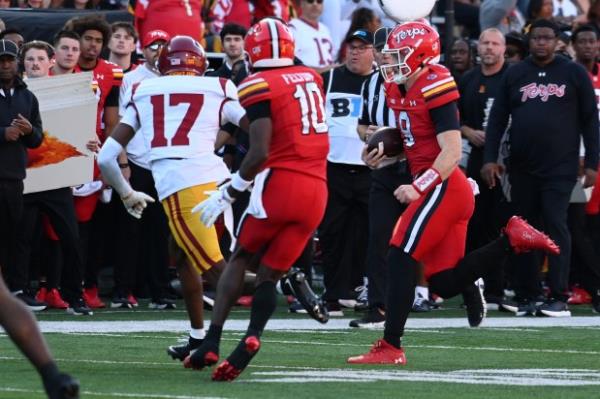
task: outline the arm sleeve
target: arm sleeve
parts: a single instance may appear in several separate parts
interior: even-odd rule
[[[220,129],[228,133],[232,136],[235,134],[238,128],[239,127],[232,123],[225,123]]]
[[[270,101],[263,101],[258,103],[253,104],[246,109],[248,117],[251,122],[261,118],[271,118],[271,110]]]
[[[508,125],[509,117],[511,112],[509,99],[510,97],[510,86],[508,82],[509,72],[508,70],[501,79],[488,120],[488,124],[486,128],[486,135],[484,149],[484,156],[483,163],[496,163],[498,159],[498,155],[501,139]]]
[[[39,104],[37,98],[32,93],[32,102],[29,122],[32,124],[32,133],[21,137],[26,147],[31,148],[36,148],[40,146],[43,140],[43,133],[42,122],[39,110]]]
[[[436,135],[450,130],[459,130],[460,128],[457,104],[456,100],[433,109],[429,109],[429,113],[434,124]]]
[[[578,66],[575,80],[580,86],[580,90],[577,97],[579,100],[579,115],[581,126],[581,132],[585,148],[584,167],[595,170],[598,168],[600,131],[598,115],[598,107],[596,101],[596,96],[591,82],[585,70]]]
[[[112,87],[106,99],[105,103],[105,107],[118,107],[119,105],[119,86],[112,86]]]
[[[225,103],[222,109],[221,116],[221,126],[225,125],[228,123],[232,123],[238,126],[241,119],[246,113],[244,109],[238,101],[229,100],[225,102]]]
[[[4,143],[6,142],[5,137],[6,131],[6,127],[0,127],[0,143]]]
[[[109,185],[113,187],[122,198],[127,195],[133,190],[122,174],[118,164],[118,156],[124,149],[118,142],[111,137],[108,137],[101,149],[98,155],[97,161],[102,173],[103,177]]]

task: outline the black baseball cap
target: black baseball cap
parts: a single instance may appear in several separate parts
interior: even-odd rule
[[[18,54],[18,48],[17,44],[9,40],[8,40],[2,39],[4,40],[0,40],[0,56],[7,55],[13,56],[13,57],[17,58]]]
[[[348,36],[345,42],[348,43],[353,40],[358,40],[362,41],[367,44],[372,45],[373,43],[373,35],[372,33],[368,31],[363,29],[360,29],[353,32],[353,33]]]
[[[393,28],[383,27],[377,30],[374,35],[374,39],[373,43],[374,47],[378,50],[381,50],[385,45],[387,41],[387,39]]]

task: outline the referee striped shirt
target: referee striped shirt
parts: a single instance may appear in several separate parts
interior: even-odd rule
[[[360,119],[358,124],[367,126],[372,125],[379,126],[396,127],[396,124],[393,111],[388,107],[385,99],[384,86],[384,80],[378,70],[371,74],[369,78],[363,83],[362,92],[363,106]]]

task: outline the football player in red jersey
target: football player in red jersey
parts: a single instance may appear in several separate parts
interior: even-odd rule
[[[267,18],[254,25],[246,35],[245,46],[254,72],[239,85],[239,98],[250,120],[250,149],[239,170],[232,176],[232,180],[196,207],[205,225],[212,225],[217,217],[244,191],[254,182],[250,202],[238,229],[238,245],[219,280],[210,328],[202,345],[184,361],[186,366],[199,369],[217,362],[222,329],[230,309],[240,294],[246,270],[258,255],[259,260],[249,326],[247,333],[229,357],[216,368],[212,378],[219,381],[233,380],[244,370],[261,346],[260,337],[267,322],[276,308],[276,283],[298,258],[323,216],[327,199],[326,176],[326,159],[329,145],[325,120],[324,97],[321,77],[308,67],[293,65],[294,51],[293,37],[288,27],[279,20]]]
[[[439,65],[440,45],[438,33],[431,26],[418,22],[409,22],[397,26],[389,35],[384,52],[390,63],[381,66],[381,72],[386,81],[386,100],[394,112],[402,137],[411,172],[415,178],[413,183],[399,186],[394,193],[398,201],[409,204],[396,226],[390,242],[391,248],[388,256],[389,282],[386,302],[386,321],[383,339],[378,340],[368,353],[349,358],[348,362],[354,364],[406,364],[406,359],[400,341],[413,300],[419,262],[424,264],[431,291],[445,298],[462,293],[466,306],[470,326],[479,326],[485,315],[485,304],[479,278],[492,267],[498,267],[502,258],[512,250],[517,252],[540,248],[554,254],[560,250],[550,239],[518,217],[512,217],[500,238],[464,257],[467,225],[473,211],[474,202],[473,189],[458,165],[461,154],[461,139],[456,100],[459,96],[454,80],[446,68]]]
[[[73,69],[75,73],[80,72],[93,71],[92,85],[97,99],[96,133],[99,144],[103,143],[108,135],[119,122],[118,107],[119,91],[124,71],[117,65],[100,58],[103,48],[107,45],[111,35],[110,26],[102,16],[93,15],[73,18],[65,23],[65,28],[76,32],[80,37],[80,54],[77,66]],[[92,229],[100,230],[100,226],[95,222],[100,222],[101,217],[95,216],[100,190],[89,195],[75,197],[75,204],[77,216],[80,223],[80,233],[82,238],[84,259],[88,258],[87,251],[93,244],[87,245],[90,236],[94,235]],[[89,308],[102,308],[106,306],[98,296],[96,266],[87,261],[86,265],[84,291],[84,299]],[[123,174],[129,178],[130,172],[125,151],[122,153],[119,161],[122,166]],[[95,166],[94,179],[99,180],[99,169]],[[92,148],[89,143],[87,148]],[[98,145],[95,150],[99,149]]]

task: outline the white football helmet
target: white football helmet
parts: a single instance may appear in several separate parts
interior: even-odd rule
[[[418,19],[427,17],[431,12],[435,4],[436,0],[378,0],[378,2],[383,11],[392,19],[399,23],[417,20]]]

